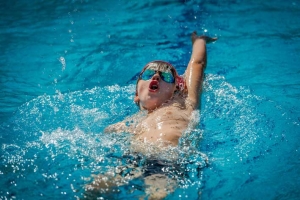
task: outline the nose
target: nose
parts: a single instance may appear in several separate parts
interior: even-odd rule
[[[160,77],[159,73],[157,72],[153,75],[152,80],[156,80],[159,81]]]

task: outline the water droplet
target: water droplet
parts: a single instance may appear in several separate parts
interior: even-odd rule
[[[62,66],[62,70],[65,70],[66,66],[66,62],[64,57],[60,57],[59,60],[61,62]]]

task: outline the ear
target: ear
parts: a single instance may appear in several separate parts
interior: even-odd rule
[[[134,99],[135,104],[136,103],[139,102],[139,98],[136,92]]]
[[[175,86],[173,90],[173,93],[177,93],[175,92],[179,91],[179,85],[178,87],[177,82],[175,82]]]
[[[140,100],[137,94],[136,94],[134,98],[134,101],[141,111],[143,109],[140,105]]]

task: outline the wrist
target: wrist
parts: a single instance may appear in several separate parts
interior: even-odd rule
[[[206,44],[206,40],[203,38],[198,38],[194,40],[193,43],[193,47],[198,46],[205,46]]]

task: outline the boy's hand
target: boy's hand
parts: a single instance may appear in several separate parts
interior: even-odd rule
[[[198,39],[204,39],[202,40],[206,41],[207,44],[213,42],[217,40],[217,39],[216,37],[212,38],[207,36],[201,35],[203,36],[198,36],[196,32],[197,31],[194,31],[191,36],[192,44],[194,44],[194,42]]]

